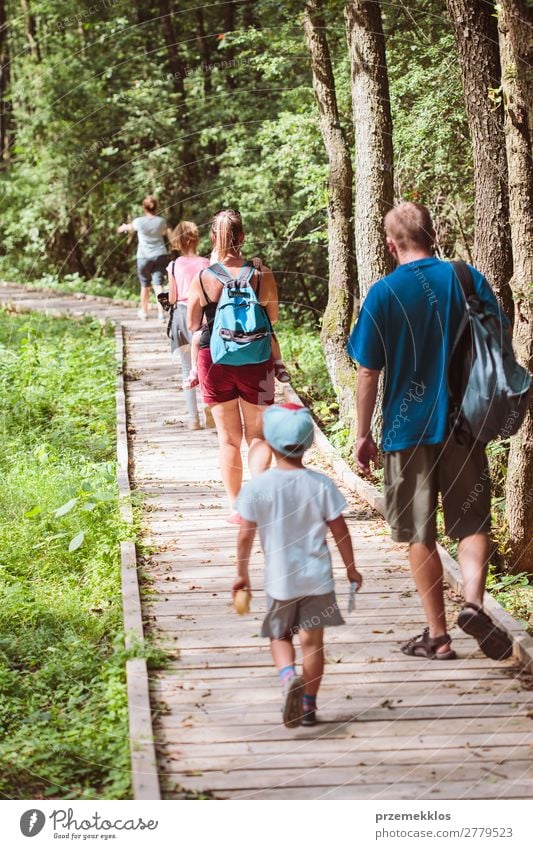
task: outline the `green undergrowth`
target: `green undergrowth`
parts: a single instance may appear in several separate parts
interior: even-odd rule
[[[348,447],[348,427],[338,421],[338,407],[328,374],[317,328],[282,318],[276,329],[283,357],[291,375],[291,384],[304,403],[310,408],[318,424],[351,467],[355,468]],[[490,444],[487,450],[491,474],[493,534],[496,548],[487,583],[487,588],[498,602],[505,608],[533,634],[533,588],[527,574],[509,575],[506,571],[506,560],[508,540],[505,518],[505,481],[507,465],[508,440],[501,440]],[[439,541],[455,557],[458,544],[444,535],[442,512],[439,512]],[[383,468],[375,469],[373,484],[383,492]]]
[[[0,311],[0,513],[0,795],[6,798],[127,798],[131,795],[123,630],[119,554],[119,541],[133,533],[120,522],[115,474],[115,355],[112,329],[89,319],[78,322],[35,315],[19,316]]]

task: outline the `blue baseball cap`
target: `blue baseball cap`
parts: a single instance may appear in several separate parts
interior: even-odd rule
[[[311,447],[314,437],[313,420],[307,408],[293,404],[275,405],[268,407],[264,414],[263,421],[263,431],[266,442],[276,451],[284,456],[301,457],[307,449]]]

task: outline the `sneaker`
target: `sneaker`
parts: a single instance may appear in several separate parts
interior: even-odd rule
[[[302,708],[304,689],[304,681],[301,675],[295,675],[287,681],[284,687],[283,693],[284,701],[282,709],[283,719],[284,725],[288,728],[293,728],[298,726],[302,723],[303,707]]]
[[[317,724],[316,712],[314,709],[303,714],[301,722],[301,726],[313,726]]]
[[[148,318],[148,313],[142,309],[139,309],[137,315],[139,319],[143,320],[147,320]]]

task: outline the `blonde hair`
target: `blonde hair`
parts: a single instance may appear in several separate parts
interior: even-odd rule
[[[238,251],[244,239],[244,233],[241,215],[236,209],[224,209],[216,213],[212,220],[211,232],[213,238],[214,246],[220,261],[232,250]]]
[[[143,200],[142,204],[145,211],[153,214],[157,211],[158,203],[157,199],[154,196],[148,195]]]
[[[189,221],[181,221],[172,232],[170,239],[170,243],[172,248],[181,252],[187,251],[191,248],[195,249],[199,242],[199,233],[197,225],[193,222]]]
[[[433,224],[429,210],[421,204],[410,202],[403,202],[389,211],[385,216],[384,223],[386,232],[396,243],[400,250],[404,250],[408,247],[415,245],[429,251],[434,247],[435,235]]]

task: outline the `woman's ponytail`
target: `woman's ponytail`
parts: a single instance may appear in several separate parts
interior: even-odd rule
[[[237,210],[231,209],[225,209],[216,213],[212,221],[212,232],[214,247],[220,260],[232,251],[238,251],[242,243],[244,236],[242,221],[240,214]]]

